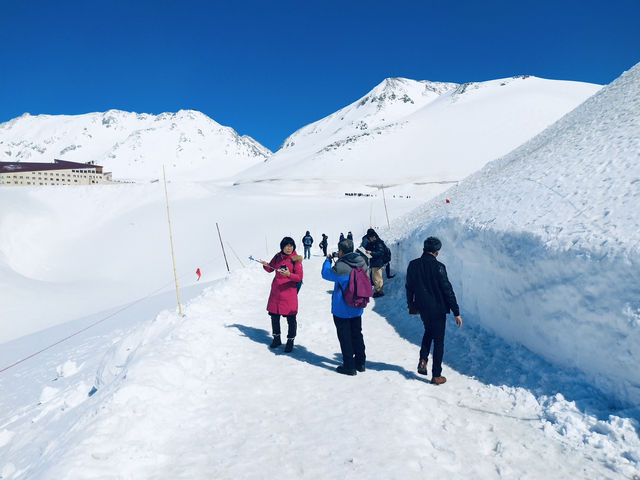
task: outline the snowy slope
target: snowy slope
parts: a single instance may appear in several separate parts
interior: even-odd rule
[[[448,332],[448,359],[456,365],[464,358],[463,373],[446,364],[447,385],[435,388],[415,372],[422,327],[404,312],[403,281],[388,281],[386,297],[376,300],[364,315],[363,329],[367,350],[367,371],[349,378],[333,371],[342,359],[329,312],[331,284],[320,278],[321,257],[305,261],[305,282],[302,288],[297,344],[292,354],[269,350],[269,320],[264,309],[271,279],[256,263],[205,289],[202,296],[190,302],[182,319],[172,310],[153,316],[153,305],[120,314],[110,332],[104,327],[74,338],[66,347],[45,352],[38,360],[22,363],[8,375],[0,376],[0,385],[12,394],[0,396],[0,473],[5,479],[206,478],[229,479],[297,478],[412,479],[439,477],[454,479],[480,478],[617,479],[631,478],[640,463],[637,424],[625,411],[611,412],[604,397],[586,383],[579,372],[557,370],[541,375],[550,366],[526,350],[512,347],[472,325]],[[504,383],[473,378],[487,372]]]
[[[270,151],[248,136],[240,136],[231,128],[222,126],[200,112],[189,110],[157,115],[131,113],[117,110],[111,110],[106,112],[72,116],[62,115],[44,115],[32,116],[27,114],[0,125],[0,161],[51,162],[56,159],[80,162],[94,161],[113,173],[114,179],[152,180],[160,178],[163,164],[173,177],[188,180],[222,178],[238,172],[263,161],[271,155]]]
[[[443,195],[407,218],[399,241],[411,248],[404,250],[403,260],[419,254],[422,239],[431,234],[442,236],[449,269],[464,302],[466,313],[501,336],[518,342],[559,365],[575,367],[585,372],[595,384],[624,404],[637,405],[640,401],[640,336],[640,229],[640,64],[636,66],[529,142],[503,158],[492,163],[445,194],[451,203],[447,205]]]
[[[173,282],[164,188],[160,182],[149,184],[129,184],[64,188],[50,186],[0,189],[0,290],[3,294],[0,310],[0,343],[96,312],[125,304],[164,286],[170,289]],[[168,173],[168,186],[178,270],[185,282],[196,283],[195,270],[200,267],[206,279],[220,278],[226,270],[216,230],[216,221],[227,244],[227,252],[232,268],[240,265],[231,247],[244,262],[248,255],[273,255],[272,251],[285,233],[299,240],[309,228],[318,241],[324,231],[335,245],[341,231],[366,231],[372,220],[376,226],[382,224],[385,212],[382,197],[345,197],[342,184],[338,190],[318,185],[314,190],[304,186],[286,190],[270,185],[249,185],[245,187],[233,187],[212,182],[178,182]],[[387,206],[392,219],[420,205],[420,198],[394,198],[390,190]],[[346,205],[350,211],[348,216],[339,215]],[[35,295],[40,299],[36,303],[30,300]]]
[[[269,180],[317,179],[366,183],[455,182],[484,166],[487,162],[504,155],[535,135],[597,91],[599,86],[585,83],[547,80],[533,77],[516,77],[506,79],[459,85],[448,83],[418,82],[405,79],[387,79],[362,98],[341,110],[296,132],[286,140],[282,148],[267,161],[239,174],[235,180],[239,183]]]

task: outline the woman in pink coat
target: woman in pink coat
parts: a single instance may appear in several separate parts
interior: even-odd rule
[[[271,286],[271,290],[267,306],[267,310],[271,318],[273,338],[270,348],[276,348],[282,344],[280,337],[281,333],[280,326],[280,316],[286,316],[288,324],[288,332],[285,352],[292,352],[297,329],[297,322],[296,317],[298,309],[298,300],[297,296],[299,285],[303,279],[302,257],[296,254],[294,240],[289,237],[284,237],[280,244],[281,251],[275,255],[269,263],[263,260],[261,262],[268,273],[276,272]]]

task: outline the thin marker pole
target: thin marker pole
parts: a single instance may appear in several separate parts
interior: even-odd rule
[[[218,232],[219,238],[221,245],[226,266],[228,273],[230,273],[230,271],[223,242],[222,241],[219,227],[217,221],[216,223],[216,227]]]
[[[167,184],[166,180],[165,167],[163,164],[163,173],[164,185],[166,201],[167,211],[169,230],[172,258],[176,291],[179,311],[179,315],[182,317],[183,316],[181,306],[181,302],[179,290],[177,273],[175,257],[174,246],[172,231],[168,198]]]
[[[382,195],[383,193],[383,199],[385,210],[386,217],[388,225],[389,231],[390,229],[390,225],[388,213],[387,208],[386,199],[384,191],[384,185],[381,185]]]

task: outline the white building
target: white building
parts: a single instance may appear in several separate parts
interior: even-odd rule
[[[111,172],[104,173],[102,166],[89,163],[79,163],[60,160],[54,160],[54,163],[7,162],[0,162],[0,186],[70,185],[112,184],[112,176]]]

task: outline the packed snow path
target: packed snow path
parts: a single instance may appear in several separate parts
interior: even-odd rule
[[[151,478],[191,479],[198,478],[310,478],[388,479],[437,478],[584,478],[636,478],[640,448],[634,420],[615,417],[599,419],[584,413],[560,396],[537,396],[523,387],[493,385],[459,373],[450,366],[458,357],[480,352],[492,368],[513,369],[522,378],[547,365],[530,354],[523,363],[511,364],[513,352],[496,352],[499,340],[481,336],[469,320],[461,331],[449,320],[444,370],[449,382],[437,388],[415,372],[422,329],[419,320],[405,314],[402,275],[386,282],[386,296],[376,300],[362,317],[367,354],[367,371],[354,377],[341,376],[333,370],[342,361],[330,311],[331,283],[320,278],[321,257],[305,261],[305,276],[300,298],[298,337],[293,354],[270,350],[270,322],[265,309],[271,278],[256,263],[209,288],[186,307],[184,319],[167,311],[121,338],[97,366],[96,394],[85,396],[91,385],[79,380],[65,389],[43,391],[38,406],[28,408],[33,425],[16,421],[25,412],[13,412],[0,423],[0,478],[130,479]],[[21,457],[19,447],[32,443],[43,457]],[[66,428],[60,428],[60,416],[74,416]]]

